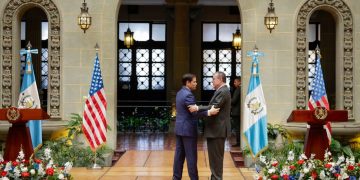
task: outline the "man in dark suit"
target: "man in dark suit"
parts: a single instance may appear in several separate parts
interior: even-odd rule
[[[174,158],[173,175],[173,180],[179,180],[182,178],[183,166],[186,157],[187,162],[188,172],[191,180],[198,180],[197,159],[197,121],[199,117],[204,117],[214,115],[218,113],[220,109],[212,107],[210,110],[205,109],[201,111],[193,112],[188,111],[188,106],[196,104],[195,98],[191,91],[195,90],[197,85],[196,76],[190,73],[183,75],[182,79],[183,87],[177,92],[176,99],[176,120],[175,124],[176,144],[176,149]]]
[[[230,137],[231,133],[230,111],[231,109],[231,94],[229,89],[226,85],[226,75],[222,72],[216,72],[213,76],[213,86],[215,90],[214,94],[209,103],[209,106],[198,106],[194,105],[189,108],[190,111],[202,111],[203,109],[207,109],[211,106],[215,106],[216,108],[220,108],[220,111],[217,115],[206,118],[204,122],[205,129],[204,131],[204,135],[207,139],[207,144],[211,174],[211,180],[222,180],[223,174],[223,164],[225,143],[226,137]]]
[[[240,91],[241,81],[240,77],[236,77],[238,78],[235,78],[233,83],[234,87],[234,91],[232,95],[231,102],[231,117],[232,127],[235,131],[236,139],[236,143],[231,147],[240,147],[240,99],[241,93]]]

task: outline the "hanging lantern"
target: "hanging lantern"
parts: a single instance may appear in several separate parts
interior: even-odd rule
[[[90,26],[91,24],[91,17],[89,13],[88,12],[88,8],[86,3],[85,0],[84,0],[83,4],[82,2],[81,12],[79,16],[78,17],[78,25],[79,25],[82,30],[83,28],[84,34],[86,31]]]
[[[241,49],[242,39],[239,27],[238,26],[235,33],[233,33],[233,37],[232,46],[237,50]]]
[[[275,30],[276,25],[278,25],[278,18],[275,13],[275,9],[274,4],[272,1],[269,3],[268,11],[265,17],[264,18],[264,23],[268,30],[269,28],[270,32],[271,33],[274,28]]]
[[[131,32],[130,28],[128,26],[128,28],[126,32],[124,32],[124,45],[128,48],[129,48],[134,45],[134,40],[133,36],[134,32]]]

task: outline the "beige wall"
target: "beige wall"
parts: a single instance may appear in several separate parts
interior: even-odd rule
[[[269,0],[246,1],[238,0],[243,18],[242,17],[243,37],[243,51],[251,50],[255,43],[260,50],[265,53],[265,57],[262,57],[260,66],[261,72],[261,79],[268,109],[268,116],[269,122],[285,122],[290,113],[296,106],[295,102],[296,80],[295,47],[296,39],[296,27],[297,13],[306,0],[293,1],[285,0],[275,1],[276,14],[279,18],[279,24],[274,31],[270,34],[263,24],[263,18],[266,13]],[[355,127],[359,130],[360,106],[360,100],[358,95],[360,90],[359,69],[359,46],[360,22],[359,24],[360,2],[353,0],[345,1],[350,8],[353,16],[354,53],[353,63],[354,61],[354,94],[354,112],[355,122],[350,124],[348,128]],[[249,67],[251,62],[248,57],[243,56],[243,78],[244,86],[242,90],[244,97],[246,93],[247,85],[249,79]],[[339,125],[341,131],[345,131],[346,125]],[[338,36],[343,37],[343,32],[339,32]]]

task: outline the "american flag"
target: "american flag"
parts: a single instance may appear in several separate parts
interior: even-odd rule
[[[312,83],[312,87],[313,89],[310,96],[308,104],[309,110],[313,110],[317,107],[324,107],[328,110],[330,110],[326,92],[325,85],[323,77],[323,74],[320,61],[320,55],[319,53],[316,62],[315,73],[315,77]],[[326,131],[329,144],[331,144],[331,125],[329,121],[324,127]]]
[[[86,99],[84,111],[83,116],[83,120],[82,129],[84,134],[88,141],[92,150],[96,150],[96,148],[106,142],[107,123],[106,116],[107,101],[106,100],[103,82],[98,55],[96,54],[94,69],[92,77],[91,85],[88,98]]]

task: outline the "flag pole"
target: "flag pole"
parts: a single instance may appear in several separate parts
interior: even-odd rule
[[[99,170],[103,169],[103,167],[96,163],[97,159],[97,155],[96,150],[98,149],[95,149],[94,154],[94,164],[90,167],[88,167],[88,169]]]
[[[90,167],[88,168],[91,169],[96,170],[100,170],[104,168],[95,162],[97,162],[97,155],[96,151],[97,153],[97,148],[95,148],[94,153],[94,164]],[[96,43],[95,47],[94,47],[96,51],[96,55],[98,55],[99,47],[98,43]]]

